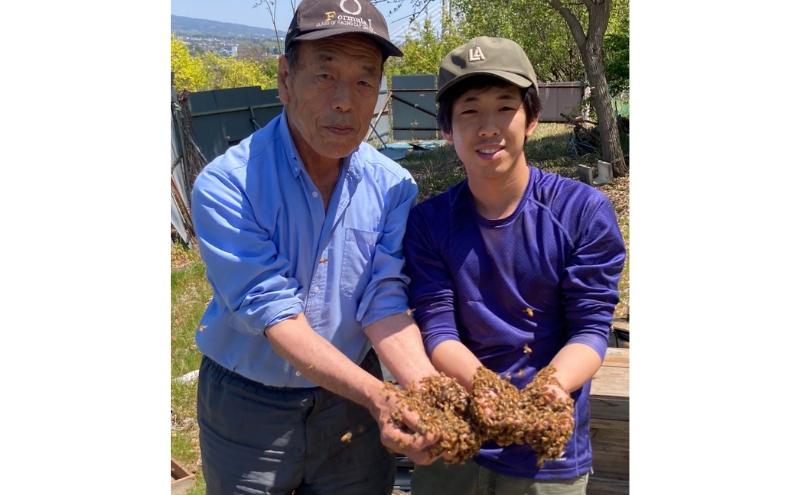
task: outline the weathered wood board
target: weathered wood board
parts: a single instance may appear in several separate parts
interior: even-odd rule
[[[629,494],[629,348],[609,348],[601,368],[594,376],[590,394],[590,406],[591,410],[590,431],[593,453],[593,473],[589,478],[586,495],[614,495]]]
[[[183,495],[189,491],[196,483],[196,475],[189,473],[175,458],[171,458],[171,495]]]

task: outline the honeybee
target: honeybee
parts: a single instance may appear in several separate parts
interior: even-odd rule
[[[348,432],[344,434],[341,438],[341,441],[344,442],[350,442],[352,437],[352,432],[348,431]]]

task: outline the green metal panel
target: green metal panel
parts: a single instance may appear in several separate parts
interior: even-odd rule
[[[435,75],[400,75],[392,77],[392,93],[391,110],[393,137],[396,141],[422,140],[441,139],[437,124],[434,116],[436,112],[435,96],[437,87]]]
[[[283,106],[279,100],[277,89],[262,90],[258,86],[252,87],[217,90],[193,93],[189,97],[194,135],[196,140],[204,155],[209,161],[222,154],[233,144],[249,136],[258,128],[266,126],[271,120],[281,113]]]

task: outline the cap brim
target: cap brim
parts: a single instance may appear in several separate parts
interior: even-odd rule
[[[468,78],[480,75],[489,75],[499,78],[521,88],[527,88],[533,85],[537,90],[538,94],[538,85],[526,78],[518,74],[510,72],[498,70],[486,70],[482,71],[477,71],[459,76],[450,81],[437,92],[435,99],[437,103],[441,96],[449,89],[456,84]]]
[[[369,37],[377,43],[380,47],[382,52],[387,56],[404,57],[403,52],[393,44],[379,36],[368,32],[354,30],[350,28],[329,28],[327,29],[321,29],[296,36],[292,41],[299,40],[317,40],[333,36],[345,34],[362,34]]]

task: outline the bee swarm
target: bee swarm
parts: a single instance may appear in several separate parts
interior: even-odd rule
[[[400,398],[399,406],[392,415],[397,424],[402,425],[402,408],[408,408],[420,416],[418,424],[420,433],[433,432],[441,438],[429,451],[432,458],[442,454],[455,455],[453,459],[444,461],[448,464],[462,463],[475,456],[485,441],[493,440],[500,446],[528,443],[537,454],[539,468],[544,461],[558,458],[572,434],[574,427],[572,399],[555,399],[548,386],[561,387],[554,375],[555,368],[547,366],[521,391],[497,374],[481,366],[473,378],[473,391],[471,395],[454,379],[443,375],[427,377],[403,391],[388,382],[386,387],[392,387]]]

